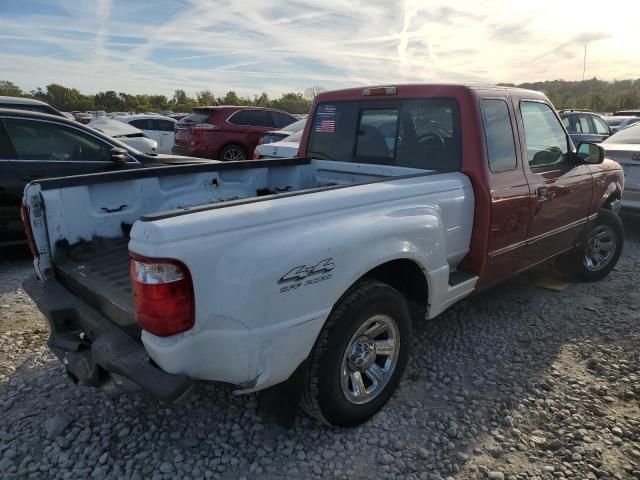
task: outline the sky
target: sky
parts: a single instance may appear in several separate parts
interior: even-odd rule
[[[640,47],[637,33],[640,4],[638,0],[606,2],[591,0],[333,0],[0,0],[0,80],[11,80],[26,91],[55,82],[89,94],[107,90],[171,95],[175,89],[184,89],[190,94],[209,88],[219,97],[231,89],[244,96],[265,92],[273,96],[314,86],[330,89],[364,85],[400,83],[517,83],[555,79],[582,80],[584,47],[587,43],[586,78],[613,79],[640,78]]]

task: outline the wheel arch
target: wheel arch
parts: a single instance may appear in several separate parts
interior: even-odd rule
[[[417,263],[414,259],[406,258],[400,258],[387,261],[369,270],[352,283],[334,304],[334,308],[346,294],[348,294],[358,283],[364,279],[374,279],[386,284],[396,289],[406,300],[412,314],[412,318],[416,319],[421,316],[423,319],[427,309],[429,294],[429,284],[428,277],[422,266]]]

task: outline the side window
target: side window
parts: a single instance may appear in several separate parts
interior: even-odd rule
[[[589,118],[585,115],[579,115],[578,117],[577,128],[577,132],[580,133],[586,134],[591,133],[593,133],[589,122]]]
[[[483,99],[481,102],[481,109],[483,121],[489,166],[492,172],[501,172],[515,169],[517,164],[513,128],[507,104],[504,100],[496,99]]]
[[[275,128],[283,128],[287,126],[296,121],[296,119],[280,112],[271,112],[273,119]]]
[[[244,110],[242,118],[243,125],[258,127],[272,127],[273,123],[269,112],[264,110]]]
[[[561,125],[550,106],[544,103],[529,101],[524,101],[519,105],[524,129],[528,162],[531,168],[535,170],[554,169],[564,165],[566,154],[569,150],[567,137]]]
[[[0,121],[0,159],[4,160],[17,159],[17,156],[11,140],[7,131],[1,119]]]
[[[5,124],[14,146],[19,160],[86,161],[109,161],[112,146],[88,134],[65,125],[49,122],[31,120],[7,118]]]
[[[570,118],[567,116],[561,118],[563,124],[566,129],[570,132],[572,131],[570,123]]]
[[[155,126],[154,126],[156,130],[168,132],[173,132],[174,130],[174,123],[170,121],[166,120],[155,120]]]
[[[361,110],[360,117],[359,128],[357,133],[356,152],[356,156],[361,157],[393,158],[395,150],[396,140],[396,134],[398,119],[398,109],[380,109],[378,110]]]
[[[605,122],[600,118],[596,116],[593,116],[592,119],[593,122],[595,127],[596,133],[600,135],[609,135],[610,131]]]
[[[152,121],[148,119],[137,119],[130,122],[129,123],[130,125],[141,130],[153,130],[153,125],[151,125]]]
[[[245,121],[244,120],[244,115],[245,111],[238,111],[232,115],[228,118],[228,123],[234,124],[237,125],[246,125]]]

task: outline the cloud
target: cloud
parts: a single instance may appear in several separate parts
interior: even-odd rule
[[[229,0],[191,0],[178,3],[159,0],[76,2],[50,0],[51,9],[29,13],[29,0],[25,0],[25,9],[19,15],[4,11],[0,18],[0,37],[3,43],[0,60],[3,76],[29,90],[55,81],[88,92],[107,90],[171,94],[178,87],[190,92],[209,87],[219,94],[232,89],[243,95],[265,92],[274,95],[319,84],[331,89],[357,85],[417,82],[459,82],[482,83],[535,81],[547,78],[573,78],[581,65],[584,44],[589,42],[590,62],[594,74],[601,78],[637,75],[633,22],[602,11],[596,18],[588,12],[576,11],[553,0],[514,4],[506,0],[478,0],[472,4],[464,0],[405,0],[401,3],[382,0],[325,0],[321,3],[308,0],[253,1],[237,2]],[[579,28],[566,28],[568,19]],[[603,25],[616,26],[608,30]]]

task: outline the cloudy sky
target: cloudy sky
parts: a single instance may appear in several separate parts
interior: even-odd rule
[[[637,33],[640,4],[639,0],[595,1],[540,0],[528,1],[498,0],[171,0],[0,0],[0,79],[10,80],[27,90],[55,82],[80,89],[84,93],[111,90],[139,93],[171,94],[178,87],[190,93],[207,88],[220,95],[232,88],[244,96],[265,91],[273,96],[319,84],[329,89],[355,85],[409,82],[470,82],[474,83],[519,82],[556,79],[581,80],[584,46],[588,42],[587,78],[618,79],[640,77],[640,59]]]

